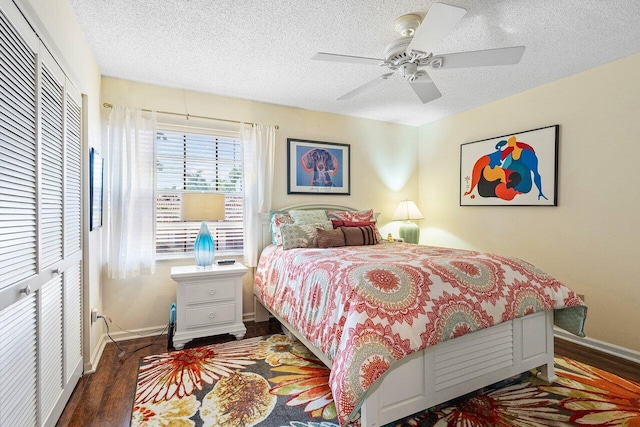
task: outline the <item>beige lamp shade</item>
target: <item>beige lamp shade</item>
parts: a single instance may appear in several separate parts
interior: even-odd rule
[[[424,217],[417,207],[413,201],[405,200],[400,203],[395,212],[393,216],[392,220],[396,221],[399,220],[405,221],[414,220],[419,220],[424,219]]]
[[[181,196],[181,219],[184,221],[216,221],[225,219],[225,197],[223,194],[211,193],[183,193]]]

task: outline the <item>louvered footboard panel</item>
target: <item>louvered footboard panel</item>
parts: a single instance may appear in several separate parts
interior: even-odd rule
[[[389,371],[382,381],[373,386],[362,407],[361,414],[361,426],[372,427],[380,426],[439,404],[494,383],[537,367],[543,366],[543,378],[553,379],[553,312],[540,312],[457,338],[414,354],[402,360]]]

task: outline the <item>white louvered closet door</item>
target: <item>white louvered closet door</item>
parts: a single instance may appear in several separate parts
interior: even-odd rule
[[[81,189],[82,185],[81,96],[10,0],[0,0],[0,151],[0,426],[54,426],[82,372],[82,218]]]
[[[39,41],[15,8],[3,3],[0,15],[0,62],[4,65],[0,69],[0,199],[0,327],[0,426],[33,426],[38,424],[38,410],[37,311],[37,238],[37,145],[36,140],[37,56]],[[21,294],[20,289],[34,289],[29,294]]]
[[[65,158],[64,191],[64,258],[67,262],[67,267],[63,273],[64,315],[64,357],[65,361],[64,372],[64,387],[66,391],[77,382],[83,365],[82,356],[82,243],[81,239],[82,221],[81,211],[82,201],[81,186],[82,182],[81,117],[81,95],[67,79],[65,87],[65,139],[64,148]]]

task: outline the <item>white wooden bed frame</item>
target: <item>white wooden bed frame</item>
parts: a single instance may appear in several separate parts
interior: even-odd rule
[[[551,382],[557,378],[554,372],[553,311],[536,313],[456,338],[412,354],[394,364],[390,370],[369,389],[361,409],[361,426],[366,427],[378,427],[510,377],[535,368],[540,368],[539,378]],[[288,331],[305,345],[328,367],[332,367],[331,360],[275,313],[271,313]],[[287,207],[281,210],[302,209],[322,209],[355,210],[346,206],[306,204]],[[261,216],[263,248],[272,242],[268,213]],[[270,312],[254,297],[256,322],[268,320]]]

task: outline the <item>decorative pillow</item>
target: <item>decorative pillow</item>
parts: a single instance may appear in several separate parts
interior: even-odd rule
[[[272,235],[272,244],[278,246],[282,245],[281,225],[286,224],[293,224],[294,222],[289,214],[278,211],[270,211],[270,227]]]
[[[318,247],[317,240],[317,234],[316,229],[332,230],[333,228],[330,221],[324,221],[311,224],[284,224],[281,226],[282,240],[282,245],[284,250],[295,248],[313,248]]]
[[[354,227],[371,226],[375,226],[376,222],[366,221],[360,222],[348,221],[338,220],[332,219],[331,221],[333,225],[334,229],[341,227]]]
[[[375,215],[373,209],[368,209],[370,210],[352,211],[328,210],[326,211],[328,219],[333,220],[338,220],[356,222],[376,222]],[[383,240],[381,235],[376,226],[374,225],[375,230],[376,242],[377,244]]]
[[[341,228],[337,228],[332,230],[322,230],[324,229],[316,229],[317,235],[317,243],[319,248],[323,248],[338,247],[345,246],[345,237],[343,232]]]
[[[348,246],[352,246],[375,245],[377,241],[375,233],[375,226],[366,226],[364,227],[342,227],[340,228],[344,234],[345,238],[345,244]]]
[[[328,221],[327,215],[325,210],[290,210],[289,213],[295,224],[309,224]]]
[[[355,211],[350,211],[328,210],[326,212],[328,219],[333,219],[346,221],[361,222],[375,222],[375,215],[372,208],[371,210]]]

